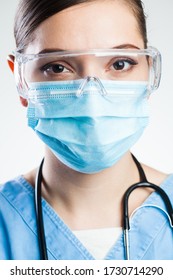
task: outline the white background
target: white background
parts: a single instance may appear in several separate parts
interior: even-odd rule
[[[155,46],[161,51],[163,59],[163,71],[160,89],[150,98],[151,108],[151,119],[150,124],[142,137],[132,150],[141,161],[158,169],[168,173],[173,172],[173,89],[172,89],[173,75],[173,0],[146,0],[144,1],[147,18],[149,45]],[[15,47],[13,37],[13,23],[14,15],[18,0],[14,0],[8,1],[0,0],[1,7],[0,14],[0,183],[17,175],[28,171],[37,166],[43,155],[44,151],[43,145],[31,129],[27,127],[26,113],[25,109],[20,105],[15,85],[13,76],[8,67],[6,61],[7,56]]]

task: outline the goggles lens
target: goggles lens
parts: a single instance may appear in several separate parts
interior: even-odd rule
[[[15,73],[18,90],[21,95],[26,96],[31,84],[33,83],[67,81],[77,80],[89,76],[93,76],[103,80],[122,81],[142,81],[147,82],[149,92],[155,90],[159,86],[161,70],[161,57],[159,52],[153,48],[139,50],[115,49],[117,50],[94,50],[70,52],[65,51],[63,52],[58,52],[28,55],[17,52],[15,54]]]

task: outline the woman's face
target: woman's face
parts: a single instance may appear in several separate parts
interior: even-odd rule
[[[54,15],[43,22],[36,30],[34,36],[34,40],[27,46],[26,53],[34,54],[55,51],[67,50],[69,51],[97,49],[133,49],[135,50],[144,48],[144,42],[139,30],[137,21],[132,12],[122,1],[110,0],[103,1],[95,1],[74,6]],[[128,71],[122,72],[129,75],[122,75],[121,71],[114,72],[115,70],[112,66],[112,61],[108,62],[104,59],[100,60],[100,64],[90,56],[81,59],[68,61],[57,61],[63,68],[61,75],[55,75],[51,69],[44,71],[46,79],[51,81],[50,77],[58,77],[63,80],[70,79],[75,79],[88,76],[96,76],[105,79],[112,79],[111,73],[121,73],[121,75],[117,74],[116,78],[123,80],[136,80],[136,78],[140,80],[145,80],[149,72],[143,69],[148,69],[146,58],[143,58],[144,63],[140,63],[141,67],[135,68],[136,72],[130,70],[134,67],[128,62],[124,64]],[[26,67],[27,79],[32,81],[34,76],[35,77],[34,81],[41,80],[40,76],[37,76],[38,71],[33,72]]]

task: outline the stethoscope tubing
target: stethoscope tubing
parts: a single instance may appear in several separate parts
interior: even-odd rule
[[[142,167],[135,157],[132,154],[132,156],[137,167],[139,172],[140,178],[140,182],[135,184],[134,184],[128,188],[124,194],[123,201],[123,222],[124,244],[125,259],[130,261],[130,251],[129,232],[130,228],[128,202],[131,192],[138,188],[151,188],[158,192],[164,202],[171,222],[171,226],[173,227],[173,209],[170,200],[168,196],[164,190],[158,186],[152,183],[148,182]],[[42,201],[41,188],[43,179],[42,172],[43,165],[44,161],[44,159],[43,159],[38,169],[38,170],[35,182],[35,206],[36,216],[38,235],[38,239],[40,254],[40,260],[48,260],[48,256],[47,251],[45,234],[43,217],[42,208]]]
[[[46,245],[46,241],[45,234],[43,217],[42,208],[42,197],[41,192],[42,176],[42,169],[44,161],[44,159],[43,158],[39,167],[35,182],[35,207],[37,224],[38,236],[39,247],[40,255],[40,260],[48,260],[47,250]]]
[[[128,203],[130,194],[136,189],[139,188],[151,188],[155,190],[161,197],[165,205],[167,211],[168,217],[169,215],[171,227],[173,227],[173,208],[171,204],[170,200],[168,196],[164,190],[158,186],[154,184],[147,181],[142,181],[144,182],[141,182],[134,184],[128,188],[124,194],[123,203],[123,226],[124,242],[125,258],[126,260],[130,260],[130,251],[129,232],[130,228]]]
[[[129,216],[128,203],[129,197],[132,192],[133,191],[138,188],[151,188],[158,192],[162,199],[166,207],[169,216],[170,218],[172,228],[173,226],[173,209],[169,198],[165,191],[163,189],[156,185],[147,181],[145,182],[143,182],[137,183],[128,188],[124,195],[123,204],[123,219],[124,217],[123,226],[124,230],[129,230],[130,228],[129,220]]]

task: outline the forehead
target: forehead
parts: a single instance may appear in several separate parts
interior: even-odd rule
[[[129,7],[124,4],[124,1],[112,0],[103,1],[94,1],[77,5],[64,10],[54,15],[43,22],[40,25],[35,31],[34,35],[34,39],[29,45],[26,52],[33,53],[37,53],[44,49],[48,49],[77,50],[97,48],[110,48],[121,45],[128,44],[135,45],[140,48],[143,48],[143,40],[139,30],[137,20]]]

